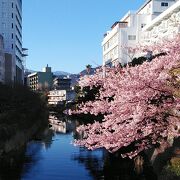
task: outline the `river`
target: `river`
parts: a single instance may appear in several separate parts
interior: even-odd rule
[[[50,119],[52,126],[44,131],[45,132],[34,140],[28,143],[20,155],[20,160],[18,160],[18,165],[14,167],[5,167],[2,169],[0,169],[0,180],[20,180],[18,179],[27,180],[91,180],[95,179],[100,180],[160,180],[164,180],[166,179],[159,178],[153,170],[149,165],[139,174],[134,170],[134,166],[133,161],[128,159],[124,159],[111,155],[104,150],[88,151],[87,149],[74,146],[72,142],[77,135],[75,131],[78,121],[72,120],[65,118],[58,118],[51,116]]]

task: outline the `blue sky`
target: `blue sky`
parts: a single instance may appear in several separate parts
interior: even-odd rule
[[[23,0],[23,45],[29,49],[29,57],[27,57],[26,65],[27,69],[40,70],[47,64],[52,67],[53,71],[59,70],[73,73],[77,73],[84,69],[87,64],[90,64],[94,67],[102,64],[102,52],[101,43],[105,32],[110,29],[111,25],[122,17],[129,10],[135,10],[139,8],[145,0],[49,0]]]

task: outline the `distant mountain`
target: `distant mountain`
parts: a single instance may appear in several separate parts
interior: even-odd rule
[[[25,72],[30,73],[32,73],[37,72],[35,70],[25,69]]]
[[[65,75],[66,76],[72,74],[67,72],[61,71],[56,71],[52,73],[57,76]],[[34,73],[34,72],[38,72],[38,71],[27,69],[26,68],[25,72]]]
[[[78,83],[80,76],[79,74],[72,74],[70,75],[71,81],[71,86],[74,86]]]
[[[72,74],[70,75],[71,81],[72,86],[75,86],[78,82],[80,77],[87,75],[91,75],[95,74],[96,70],[101,67],[97,67],[95,68],[91,68],[90,72],[88,74],[86,69],[85,69],[79,73],[77,74]]]
[[[63,78],[65,76],[69,76],[71,78],[71,82],[72,86],[76,85],[78,82],[80,77],[84,76],[90,74],[88,75],[93,75],[98,67],[96,68],[91,68],[90,72],[88,74],[86,69],[85,69],[79,73],[77,74],[72,74],[67,72],[61,71],[55,71],[53,72],[54,76],[62,77]],[[33,70],[27,69],[26,69],[27,74],[28,73],[31,73],[38,72]]]
[[[88,75],[92,75],[96,73],[95,72],[97,68],[91,68],[89,74],[86,69],[80,72],[79,74],[82,76]]]
[[[56,76],[66,75],[65,76],[72,74],[67,72],[61,71],[56,71],[52,73]]]

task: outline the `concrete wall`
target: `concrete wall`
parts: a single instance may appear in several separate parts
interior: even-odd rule
[[[5,83],[8,84],[12,84],[14,80],[12,79],[15,79],[14,72],[13,74],[12,68],[13,60],[12,59],[12,55],[7,53],[5,53]]]
[[[5,81],[5,60],[4,49],[4,45],[3,38],[0,34],[0,83],[4,83]]]

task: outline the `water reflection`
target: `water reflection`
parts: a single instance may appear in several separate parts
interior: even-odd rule
[[[84,148],[80,148],[79,151],[79,153],[77,154],[72,155],[72,160],[74,160],[81,164],[83,164],[85,167],[89,172],[93,178],[94,179],[104,179],[103,176],[103,170],[104,154],[102,150],[98,150],[91,152],[93,151],[88,151],[88,150]]]
[[[49,122],[52,130],[57,133],[62,133],[64,134],[74,131],[76,126],[75,123],[75,121],[69,120],[66,116],[62,116],[58,117],[57,114],[55,114],[51,113],[49,117]]]
[[[81,122],[77,121],[79,120],[69,119],[68,117],[60,115],[51,112],[49,119],[50,124],[50,128],[48,128],[36,135],[35,140],[28,143],[26,147],[22,148],[22,150],[14,153],[12,157],[8,157],[8,163],[0,163],[0,180],[17,180],[15,179],[29,180],[33,179],[34,180],[73,180],[71,179],[84,180],[92,179],[99,180],[163,180],[163,178],[158,178],[153,168],[146,155],[142,154],[144,163],[141,166],[137,167],[134,165],[134,161],[129,159],[122,159],[118,152],[114,154],[109,153],[103,149],[98,150],[94,151],[90,151],[84,148],[76,147],[71,144],[74,138],[81,138],[82,135],[76,132],[76,128]],[[174,180],[177,178],[172,178],[170,179]]]
[[[32,168],[37,165],[40,160],[42,159],[41,150],[43,146],[43,144],[40,144],[42,145],[36,143],[33,141],[31,142],[27,145],[27,150],[25,154],[25,160],[23,164],[24,164],[23,168],[22,169],[22,173],[20,174],[26,174],[30,173]]]
[[[118,154],[113,154],[106,152],[108,151],[102,150],[93,152],[83,148],[80,148],[79,152],[80,153],[73,156],[72,157],[73,160],[77,161],[81,164],[83,164],[90,173],[93,178],[93,179],[102,180],[157,180],[157,176],[153,171],[152,165],[151,167],[150,164],[145,164],[144,169],[144,170],[141,174],[136,173],[133,160],[128,159],[124,159],[117,155]]]
[[[23,148],[17,152],[15,152],[11,154],[0,159],[0,180],[12,180],[10,179],[16,180],[20,179],[20,176],[22,172],[23,164],[25,161],[24,154],[25,156],[25,148]]]

